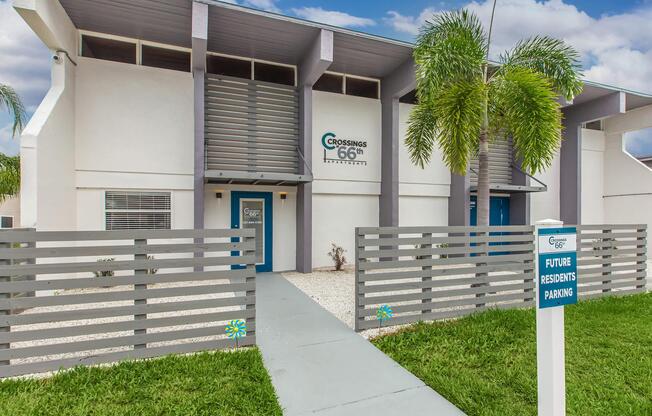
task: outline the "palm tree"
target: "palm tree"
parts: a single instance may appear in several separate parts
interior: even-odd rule
[[[520,42],[511,50],[500,55],[498,64],[490,64],[489,57],[493,12],[488,35],[476,15],[466,10],[440,13],[421,28],[414,52],[416,67],[418,102],[409,118],[406,142],[413,163],[423,168],[429,163],[434,145],[438,144],[443,154],[444,161],[453,173],[465,175],[471,158],[477,154],[479,162],[477,208],[479,226],[489,225],[489,202],[490,186],[488,155],[490,140],[503,140],[511,135],[515,152],[524,169],[532,174],[539,172],[550,165],[561,143],[562,120],[558,96],[570,100],[582,91],[582,86],[578,53],[562,41],[548,37],[535,37]]]
[[[0,153],[0,203],[9,197],[17,195],[20,190],[20,158],[17,156],[10,156]],[[0,110],[5,106],[13,118],[12,137],[14,137],[23,129],[26,118],[26,112],[21,100],[17,93],[9,85],[0,84]]]

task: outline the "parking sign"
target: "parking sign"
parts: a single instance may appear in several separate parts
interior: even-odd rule
[[[538,273],[537,277],[538,287],[538,308],[548,308],[577,303],[577,254],[576,227],[561,227],[559,228],[539,228],[538,233]]]

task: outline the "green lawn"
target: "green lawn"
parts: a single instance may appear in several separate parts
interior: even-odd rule
[[[536,350],[534,309],[526,310],[496,310],[474,315],[455,321],[425,324],[419,323],[399,333],[380,337],[374,340],[375,345],[453,403],[470,416],[483,415],[536,415]],[[615,297],[580,303],[566,308],[566,361],[567,415],[652,415],[652,293],[619,298]]]
[[[253,348],[229,352],[204,353],[190,356],[173,356],[147,361],[124,362],[112,367],[79,368],[58,374],[52,378],[39,380],[11,380],[0,382],[0,415],[53,415],[57,416],[72,415],[139,415],[239,415],[282,415],[274,390],[258,350]]]

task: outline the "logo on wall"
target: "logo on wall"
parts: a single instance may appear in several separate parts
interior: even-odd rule
[[[346,139],[339,139],[333,132],[327,132],[322,137],[321,142],[324,148],[324,163],[334,163],[358,165],[367,165],[367,161],[364,160],[364,153],[367,146],[367,142],[358,140]]]

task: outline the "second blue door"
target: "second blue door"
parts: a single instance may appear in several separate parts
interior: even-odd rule
[[[510,197],[490,197],[490,226],[501,226],[510,225]],[[477,196],[471,196],[470,215],[470,226],[477,226]]]
[[[231,228],[251,228],[256,230],[256,272],[271,272],[273,269],[272,261],[273,257],[272,221],[273,217],[272,212],[272,192],[253,192],[235,191],[231,193]]]

